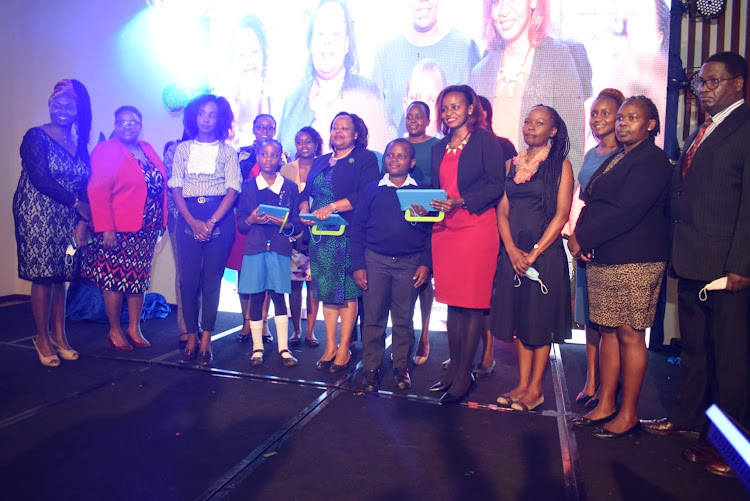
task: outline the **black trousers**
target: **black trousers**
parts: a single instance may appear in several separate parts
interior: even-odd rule
[[[748,427],[750,398],[750,289],[734,293],[726,291],[710,291],[706,302],[699,301],[698,293],[706,283],[692,280],[678,279],[678,312],[682,350],[680,362],[680,380],[678,390],[678,409],[672,419],[674,423],[683,428],[700,431],[707,425],[705,410],[713,403],[717,404],[723,411],[739,422]]]
[[[390,311],[392,322],[392,340],[393,368],[407,368],[408,360],[414,345],[414,337],[413,316],[417,294],[413,278],[420,263],[421,254],[417,254],[405,257],[389,257],[365,249],[365,264],[367,272],[368,288],[363,294],[364,310],[364,327],[362,332],[363,354],[363,366],[365,370],[374,370],[379,368],[384,353],[387,322]]]
[[[219,302],[221,281],[227,260],[235,238],[235,218],[232,210],[216,224],[214,232],[217,228],[219,233],[204,243],[195,240],[190,227],[180,214],[177,222],[176,233],[179,250],[178,254],[179,264],[179,278],[184,321],[187,333],[195,333],[201,330],[214,331]],[[208,202],[202,205],[186,198],[186,204],[194,218],[204,221],[210,219],[220,202]],[[199,325],[199,313],[201,321]]]

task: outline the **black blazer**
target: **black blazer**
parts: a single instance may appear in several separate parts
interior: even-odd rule
[[[379,178],[379,169],[377,159],[374,153],[366,149],[356,148],[346,157],[338,160],[333,175],[333,184],[334,200],[339,200],[346,197],[355,209],[359,200],[361,192],[367,184]],[[329,164],[332,152],[315,159],[308,175],[305,188],[300,195],[300,203],[309,199],[313,181]],[[354,210],[339,214],[348,222],[352,223]]]
[[[667,213],[667,201],[672,167],[666,155],[649,137],[628,153],[607,174],[601,174],[616,155],[611,155],[593,175],[590,182],[591,194],[585,189],[581,197],[586,204],[582,211],[575,229],[575,234],[584,252],[594,252],[594,262],[601,264],[620,264],[669,261],[669,243]]]
[[[750,109],[747,104],[742,104],[721,122],[704,141],[697,150],[684,180],[681,173],[685,155],[698,131],[693,133],[685,144],[672,179],[671,192],[671,212],[673,235],[672,268],[680,278],[708,282],[732,272],[745,277],[750,277]]]
[[[460,195],[464,200],[468,211],[473,214],[480,214],[497,205],[504,192],[505,164],[506,159],[501,144],[495,135],[484,129],[477,129],[472,133],[459,158],[458,173],[458,184]],[[432,183],[435,188],[440,188],[440,166],[451,136],[449,134],[432,146],[432,156],[431,175]]]

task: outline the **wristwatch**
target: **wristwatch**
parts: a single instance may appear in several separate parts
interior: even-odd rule
[[[329,204],[333,207],[333,213],[336,214],[339,212],[338,209],[334,203]]]
[[[538,243],[535,243],[533,247],[533,249],[538,250],[541,254],[541,248]]]
[[[214,225],[215,224],[217,223],[217,219],[213,217],[211,218],[210,219],[210,223],[211,221]]]

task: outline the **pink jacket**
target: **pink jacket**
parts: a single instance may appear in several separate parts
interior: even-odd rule
[[[107,231],[134,232],[141,229],[143,220],[143,211],[147,194],[145,181],[137,160],[116,137],[97,145],[91,155],[91,166],[92,172],[87,188],[91,210],[94,231],[99,232]],[[139,145],[147,157],[161,173],[165,182],[163,197],[164,228],[167,222],[167,178],[165,169],[158,155],[148,143],[139,140]]]

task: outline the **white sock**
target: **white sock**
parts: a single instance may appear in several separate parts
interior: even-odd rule
[[[292,356],[288,351],[284,352],[284,350],[288,350],[288,317],[285,315],[278,315],[274,317],[278,346],[278,350],[282,357],[287,358],[291,358]]]
[[[262,320],[252,321],[251,319],[250,324],[253,343],[253,350],[264,350],[262,336],[263,324]]]

